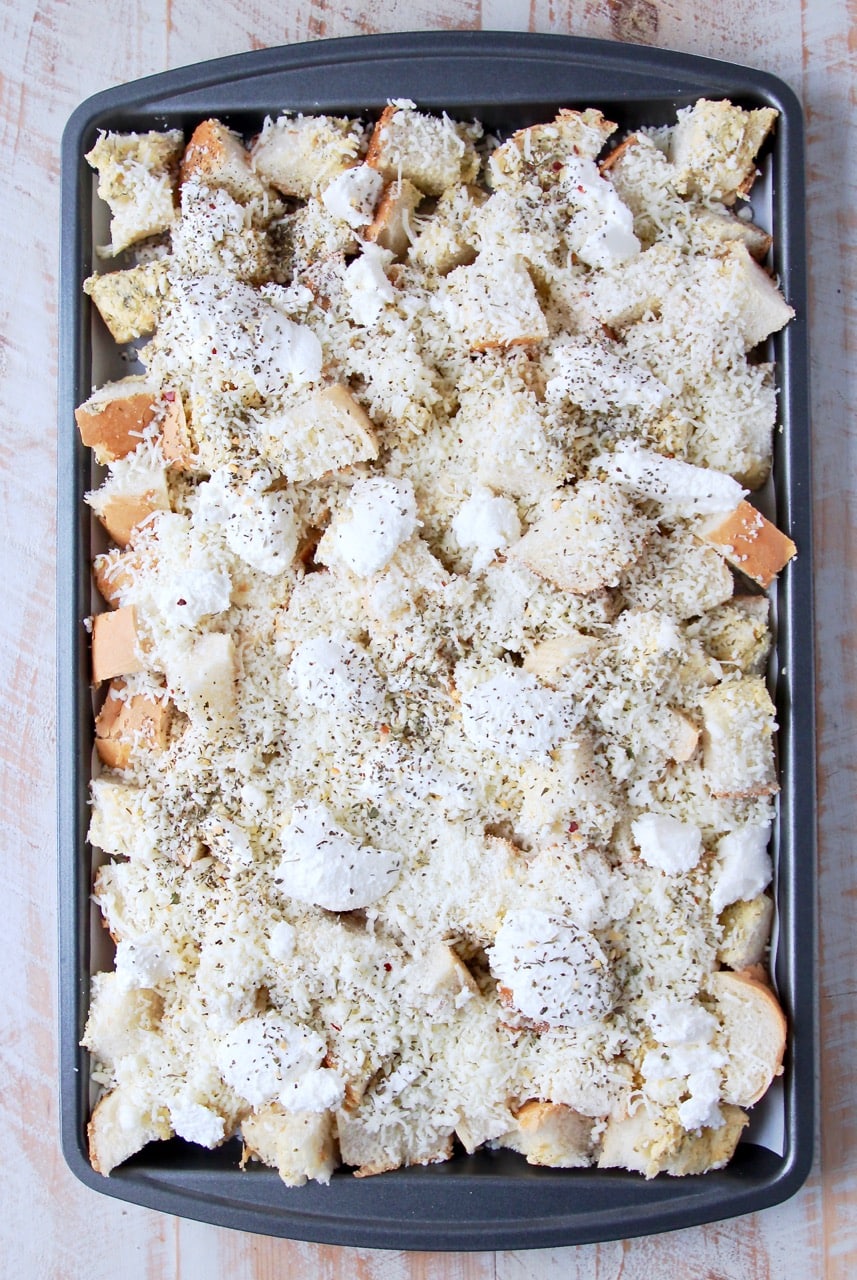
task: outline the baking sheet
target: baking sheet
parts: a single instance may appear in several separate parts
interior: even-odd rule
[[[68,123],[63,144],[59,460],[59,831],[62,1138],[66,1158],[78,1178],[99,1191],[167,1211],[266,1234],[372,1247],[470,1249],[535,1247],[623,1237],[684,1226],[758,1209],[793,1195],[808,1173],[812,1158],[815,1074],[814,954],[815,940],[814,793],[808,412],[802,120],[799,104],[787,86],[764,73],[693,57],[603,42],[512,33],[433,32],[316,42],[201,64],[107,91],[83,104]],[[83,158],[99,129],[190,128],[208,113],[250,135],[266,113],[287,109],[376,115],[390,97],[412,97],[420,107],[478,119],[503,132],[547,118],[560,106],[598,106],[623,129],[673,121],[676,110],[701,96],[728,97],[743,106],[775,105],[780,114],[766,181],[752,193],[760,221],[775,232],[774,268],[798,318],[772,341],[779,379],[780,429],[775,438],[776,522],[798,543],[799,555],[783,576],[777,600],[776,690],[782,787],[775,840],[777,917],[775,980],[791,1026],[785,1076],[755,1113],[749,1135],[726,1170],[690,1178],[645,1180],[622,1171],[537,1169],[510,1152],[481,1152],[440,1165],[360,1180],[337,1172],[330,1187],[285,1188],[274,1171],[255,1165],[240,1173],[237,1141],[210,1153],[177,1140],[148,1147],[105,1180],[93,1173],[86,1156],[85,1131],[91,1097],[88,1054],[78,1047],[87,1011],[89,973],[104,965],[103,932],[90,904],[92,852],[86,842],[88,784],[92,760],[92,707],[85,619],[93,609],[88,566],[96,549],[83,494],[91,485],[90,460],[74,429],[73,410],[95,385],[130,371],[89,313],[80,285],[96,266],[93,245],[105,240],[106,210],[94,195],[95,178]]]

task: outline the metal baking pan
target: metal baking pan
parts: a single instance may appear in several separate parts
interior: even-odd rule
[[[755,1211],[787,1199],[799,1189],[811,1168],[816,1104],[814,735],[807,317],[802,112],[794,92],[770,74],[734,65],[655,49],[558,36],[481,32],[422,32],[321,41],[249,53],[160,74],[98,94],[82,104],[68,121],[63,140],[59,390],[58,627],[59,644],[58,809],[60,964],[60,1073],[62,1148],[73,1173],[88,1186],[123,1200],[225,1226],[277,1236],[364,1247],[460,1250],[558,1246],[660,1232]],[[767,157],[763,197],[775,238],[773,265],[797,317],[773,342],[779,382],[779,427],[774,438],[776,522],[796,541],[800,554],[783,575],[776,602],[778,636],[772,676],[778,706],[781,783],[776,839],[777,942],[774,972],[790,1031],[774,1141],[755,1123],[726,1170],[677,1179],[610,1171],[533,1168],[512,1152],[486,1152],[364,1180],[339,1171],[329,1185],[287,1189],[274,1171],[256,1164],[241,1173],[237,1140],[210,1153],[177,1140],[152,1144],[106,1179],[92,1171],[86,1152],[85,1128],[90,1108],[89,1056],[80,1046],[99,929],[90,900],[93,853],[86,840],[93,729],[86,618],[91,612],[91,525],[82,497],[90,485],[90,459],[74,428],[73,411],[96,384],[126,373],[110,344],[95,341],[81,281],[93,270],[93,247],[107,220],[94,194],[95,178],[83,158],[99,131],[193,126],[212,113],[249,137],[266,114],[288,109],[371,116],[393,97],[411,97],[423,108],[481,120],[494,131],[507,131],[551,117],[558,107],[598,106],[623,129],[673,121],[676,110],[700,97],[729,98],[743,107],[773,106],[781,113]]]

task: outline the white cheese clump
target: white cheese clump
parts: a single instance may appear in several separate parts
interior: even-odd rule
[[[246,1019],[221,1038],[217,1051],[217,1064],[225,1082],[256,1109],[275,1099],[289,1110],[324,1110],[331,1105],[338,1105],[344,1094],[344,1082],[332,1071],[328,1071],[321,1086],[314,1080],[327,1046],[317,1033],[274,1014],[267,1014]],[[300,1105],[293,1106],[296,1097]]]
[[[475,747],[520,762],[530,759],[542,758],[568,734],[568,707],[562,695],[553,690],[542,687],[534,675],[515,669],[500,673],[462,695],[462,726],[467,737]]]
[[[298,538],[297,524],[292,502],[285,492],[268,488],[271,477],[262,472],[249,484],[240,489],[234,488],[227,469],[219,469],[197,489],[195,524],[207,528],[221,528],[229,550],[251,567],[268,575],[280,573],[292,564],[297,550]]]
[[[460,546],[465,549],[474,548],[472,567],[477,574],[490,563],[496,553],[519,539],[521,534],[521,525],[515,505],[510,499],[494,495],[489,489],[480,487],[462,504],[452,523],[453,532]]]
[[[124,938],[117,943],[115,965],[120,982],[127,988],[154,988],[171,978],[176,968],[175,960],[166,947],[164,937],[158,931],[151,931],[136,937]]]
[[[322,194],[322,201],[326,209],[335,217],[346,222],[356,230],[372,221],[375,206],[384,186],[383,176],[377,170],[364,163],[345,170],[330,183]]]
[[[722,837],[717,844],[713,874],[712,907],[716,915],[733,902],[751,899],[762,893],[772,879],[773,870],[768,848],[770,836],[770,824],[742,827]]]
[[[602,455],[593,464],[593,470],[605,471],[620,488],[637,497],[658,502],[666,512],[687,516],[722,513],[734,510],[745,496],[746,490],[731,477],[713,469],[700,467],[676,458],[668,458],[631,442],[621,441],[611,454]]]
[[[685,1129],[691,1131],[704,1127],[717,1127],[722,1120],[719,1104],[721,1093],[721,1069],[727,1059],[711,1042],[718,1029],[718,1020],[698,1003],[661,998],[651,1005],[646,1018],[660,1046],[645,1053],[641,1067],[646,1095],[654,1101],[677,1106],[680,1121]]]
[[[634,232],[634,221],[632,212],[621,200],[612,183],[601,177],[594,161],[587,158],[569,156],[565,163],[563,186],[574,209],[566,234],[578,258],[588,266],[604,268],[619,265],[638,255],[641,250],[640,242]]]
[[[489,951],[491,972],[510,993],[513,1004],[525,1017],[554,1026],[574,1027],[596,1020],[611,1008],[613,997],[608,960],[596,938],[570,921],[540,909],[526,908],[510,912],[504,920]]]
[[[347,911],[362,908],[375,902],[395,886],[400,873],[400,858],[395,854],[361,844],[339,826],[324,805],[296,805],[292,820],[282,831],[281,838],[284,854],[274,878],[283,895],[332,911]]]
[[[324,563],[337,562],[344,564],[360,577],[368,577],[380,571],[389,563],[399,546],[415,533],[418,522],[413,486],[409,480],[394,480],[380,475],[357,480],[351,490],[345,508],[325,535],[319,547],[319,555]]]
[[[696,824],[683,822],[667,814],[647,813],[631,823],[633,835],[639,847],[642,859],[650,866],[670,874],[679,874],[690,871],[696,866],[701,856],[703,848],[701,830]]]
[[[384,703],[385,686],[367,654],[352,642],[342,642],[326,636],[316,636],[305,641],[296,648],[289,667],[287,679],[302,701],[313,707],[351,718],[370,720],[382,711]]]
[[[373,243],[365,243],[360,256],[350,263],[344,274],[344,287],[349,299],[351,316],[355,323],[368,327],[376,323],[387,304],[395,300],[395,289],[385,273],[385,269],[393,259],[392,253]]]
[[[225,1129],[223,1118],[210,1108],[191,1100],[180,1100],[169,1107],[171,1125],[176,1135],[187,1141],[196,1143],[208,1148],[214,1147],[224,1139]]]

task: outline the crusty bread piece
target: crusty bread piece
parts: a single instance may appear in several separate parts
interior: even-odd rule
[[[130,584],[135,570],[139,568],[139,556],[132,551],[122,551],[118,549],[113,549],[96,557],[93,563],[93,576],[96,587],[104,600],[112,609],[121,605],[121,593]]]
[[[551,508],[536,521],[522,538],[509,549],[509,555],[524,564],[538,575],[575,594],[587,594],[603,587],[615,587],[622,572],[639,558],[649,532],[649,523],[617,488],[595,480],[579,482],[570,497],[555,498]]]
[[[482,131],[476,127],[421,113],[412,107],[393,103],[385,108],[373,130],[366,156],[366,163],[378,170],[387,181],[406,178],[426,194],[438,196],[447,188],[457,184],[474,182],[479,170],[479,158],[474,143]]]
[[[760,676],[743,676],[722,682],[704,696],[701,703],[703,722],[703,753],[706,780],[713,796],[738,798],[775,794],[777,789],[773,744],[776,712],[764,681]]]
[[[720,963],[733,970],[743,970],[761,962],[770,939],[774,910],[773,899],[763,892],[753,899],[736,901],[724,908],[719,917],[722,933],[721,941],[717,951],[717,958]]]
[[[150,1140],[167,1140],[172,1133],[166,1108],[144,1108],[121,1088],[116,1088],[101,1099],[94,1109],[87,1127],[90,1161],[94,1170],[106,1177],[114,1168],[136,1153]]]
[[[710,975],[709,987],[716,1001],[716,1012],[721,1024],[720,1036],[727,1058],[724,1074],[723,1097],[725,1102],[743,1107],[752,1105],[764,1095],[774,1078],[781,1073],[787,1033],[786,1019],[774,993],[750,971],[734,972],[722,970]]]
[[[299,275],[338,255],[355,253],[359,243],[353,228],[345,221],[332,215],[320,199],[312,197],[296,211],[272,225],[269,235],[275,257],[282,265],[283,272]]]
[[[153,420],[156,410],[156,389],[145,377],[131,376],[116,382],[108,383],[93,393],[90,398],[74,411],[83,444],[93,449],[98,462],[107,463],[126,456],[139,446],[143,433]]]
[[[427,953],[419,980],[420,990],[427,995],[448,995],[457,996],[465,990],[475,996],[479,994],[479,987],[467,967],[453,949],[446,943],[438,942]]]
[[[138,466],[118,458],[113,464],[110,475],[98,489],[86,495],[86,500],[112,539],[121,547],[126,547],[131,540],[135,530],[156,511],[170,510],[170,497],[167,485],[165,468],[156,464]]]
[[[127,986],[115,971],[93,974],[89,1012],[82,1042],[100,1062],[111,1065],[122,1056],[135,1051],[144,1044],[147,1034],[157,1029],[163,1012],[163,999],[154,989]]]
[[[196,127],[182,157],[180,167],[180,183],[196,180],[205,186],[223,188],[239,203],[248,204],[256,200],[265,200],[267,186],[251,166],[249,155],[239,135],[217,120],[207,119]]]
[[[163,259],[157,259],[125,270],[93,275],[83,282],[84,293],[91,298],[114,340],[122,344],[152,333],[156,329],[167,282],[168,263]]]
[[[525,262],[521,255],[511,254],[499,261],[482,254],[470,265],[456,268],[447,275],[444,302],[447,317],[452,327],[466,338],[472,351],[479,351],[540,342],[548,336],[549,330]]]
[[[168,701],[137,693],[126,699],[119,696],[125,686],[123,681],[113,680],[101,709],[95,720],[96,748],[102,762],[110,768],[121,769],[127,768],[135,749],[143,745],[156,752],[162,751],[166,746],[170,717],[170,705]]]
[[[198,637],[187,652],[174,655],[167,672],[168,683],[177,704],[193,718],[218,724],[228,724],[234,719],[236,708],[236,649],[231,635],[211,631]]]
[[[141,655],[135,606],[119,607],[115,611],[94,615],[92,623],[92,656],[93,678],[95,683],[118,676],[135,673],[145,669],[145,663]]]
[[[707,652],[719,662],[747,674],[762,674],[770,651],[771,635],[769,626],[770,602],[766,595],[734,595],[732,599],[710,610],[688,626],[687,635],[700,640]]]
[[[671,136],[670,157],[678,172],[677,189],[684,193],[695,193],[732,203],[738,195],[747,195],[755,178],[755,157],[777,117],[777,110],[768,107],[746,111],[728,101],[715,101],[700,99],[693,106],[680,111]]]
[[[410,246],[414,232],[411,218],[423,198],[423,193],[406,178],[387,185],[376,208],[373,220],[365,229],[365,239],[374,242],[393,253],[396,258],[402,258]]]
[[[282,416],[269,420],[263,428],[262,447],[265,455],[293,482],[301,482],[319,478],[327,473],[342,470],[358,462],[377,459],[378,442],[371,419],[345,385],[335,384],[318,391]]]
[[[724,1122],[720,1127],[703,1128],[694,1134],[685,1130],[673,1109],[649,1113],[642,1104],[633,1115],[624,1115],[609,1119],[604,1133],[598,1163],[599,1168],[622,1168],[642,1173],[648,1180],[662,1171],[678,1177],[721,1168],[731,1159],[741,1134],[749,1119],[738,1106],[722,1106]]]
[[[522,665],[525,671],[535,675],[546,684],[554,683],[573,666],[580,662],[592,658],[600,646],[598,639],[575,630],[548,638],[534,646],[525,654]]]
[[[85,158],[98,173],[98,196],[109,205],[111,212],[110,245],[98,248],[102,256],[113,256],[141,240],[161,233],[171,226],[175,217],[175,191],[178,163],[185,143],[181,130],[141,133],[100,133],[97,142]]]
[[[602,176],[611,171],[615,166],[630,149],[639,143],[639,137],[635,134],[630,134],[611,150],[599,164],[599,171]]]
[[[241,1130],[244,1146],[243,1164],[251,1156],[276,1169],[287,1187],[301,1187],[310,1179],[327,1185],[339,1159],[331,1113],[287,1112],[277,1103],[269,1103],[242,1121]]]
[[[696,531],[699,536],[718,550],[730,564],[764,588],[769,587],[779,572],[796,553],[797,549],[793,541],[747,501],[743,501],[737,508],[725,517],[715,516],[699,524]]]
[[[593,1120],[583,1115],[566,1105],[535,1100],[530,1100],[522,1106],[515,1117],[515,1127],[497,1139],[498,1145],[514,1150],[525,1156],[528,1164],[560,1168],[586,1168],[592,1161],[592,1136]]]
[[[543,187],[551,186],[561,179],[564,165],[569,157],[595,158],[617,126],[604,118],[599,110],[590,108],[581,112],[563,108],[553,121],[536,125],[517,131],[491,154],[488,167],[491,183],[496,188],[519,186],[522,182],[535,180]]]
[[[467,185],[449,187],[441,196],[431,215],[419,218],[419,232],[412,247],[410,255],[416,263],[445,277],[455,267],[473,264],[478,254],[479,236],[476,214],[489,197],[479,186]]]
[[[437,1163],[447,1160],[452,1152],[452,1135],[437,1136],[431,1132],[421,1135],[412,1131],[408,1132],[399,1124],[380,1130],[367,1119],[374,1114],[370,1107],[365,1117],[359,1107],[354,1110],[340,1109],[336,1114],[336,1125],[342,1162],[353,1167],[356,1177],[371,1176],[407,1166]]]
[[[670,707],[669,712],[669,723],[672,730],[669,747],[669,759],[678,762],[685,762],[693,757],[696,751],[700,737],[700,731],[690,718]]]
[[[729,317],[737,321],[747,349],[752,349],[772,334],[782,329],[795,315],[793,308],[786,302],[776,283],[768,273],[752,256],[743,240],[733,240],[726,243],[720,252],[717,267],[718,274],[723,277],[727,292]]]
[[[165,404],[165,410],[161,426],[161,448],[165,461],[175,470],[191,470],[195,463],[195,455],[182,395],[180,391],[167,389],[161,394]]]
[[[306,116],[298,114],[282,116],[275,120],[268,119],[250,151],[250,165],[260,177],[283,194],[303,199],[319,195],[331,181],[359,160],[364,128],[356,121],[330,116]]]
[[[695,214],[695,226],[700,229],[714,242],[726,243],[737,240],[743,242],[753,258],[760,262],[765,259],[774,240],[770,234],[753,223],[730,213],[720,213],[714,210],[702,209]]]

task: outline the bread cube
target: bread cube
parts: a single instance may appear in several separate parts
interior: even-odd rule
[[[94,683],[99,683],[103,680],[144,670],[146,665],[141,652],[135,606],[119,607],[114,611],[95,615],[92,624],[92,662]]]
[[[125,457],[137,448],[146,429],[155,418],[157,390],[147,379],[135,375],[115,382],[108,383],[93,393],[87,401],[74,411],[83,444],[93,449],[98,462],[106,463]]]
[[[642,1173],[648,1179],[662,1172],[677,1176],[684,1176],[721,1168],[731,1159],[741,1134],[748,1121],[744,1112],[738,1107],[728,1106],[722,1108],[724,1123],[718,1127],[706,1127],[693,1134],[683,1128],[674,1109],[649,1112],[643,1104],[633,1114],[611,1117],[604,1132],[598,1164],[599,1168],[622,1168]]]
[[[748,502],[744,501],[726,517],[714,517],[698,526],[697,535],[718,550],[730,564],[764,588],[769,587],[779,572],[796,553],[797,549],[793,541]]]
[[[671,137],[670,156],[678,172],[677,189],[684,193],[713,197],[728,203],[749,193],[755,177],[755,157],[777,117],[777,110],[768,107],[746,111],[728,101],[715,101],[700,99],[693,106],[680,111]]]
[[[781,1073],[786,1041],[787,1023],[776,997],[769,987],[746,972],[735,973],[723,970],[711,975],[708,985],[716,1001],[716,1012],[721,1024],[720,1039],[727,1058],[724,1074],[723,1098],[725,1102],[742,1107],[750,1106],[761,1099],[775,1077]]]
[[[121,603],[122,592],[132,583],[134,572],[140,568],[140,556],[132,551],[123,551],[113,549],[96,557],[93,563],[93,577],[97,589],[106,603],[112,608],[118,607]]]
[[[498,262],[482,254],[472,265],[458,267],[447,276],[444,303],[446,315],[452,327],[466,339],[472,352],[539,342],[548,336],[549,330],[524,259],[520,255],[512,254]]]
[[[276,1103],[270,1103],[244,1119],[241,1128],[244,1145],[243,1163],[251,1156],[276,1169],[287,1187],[301,1187],[310,1179],[327,1185],[337,1162],[337,1152],[332,1116],[327,1112],[316,1113],[304,1112],[288,1113]]]
[[[717,953],[717,958],[720,963],[733,970],[742,970],[761,963],[770,939],[774,912],[773,899],[763,892],[752,899],[735,901],[723,909],[719,918],[723,935]]]
[[[217,120],[209,119],[199,124],[194,131],[181,159],[180,180],[182,184],[194,180],[205,186],[225,189],[239,203],[245,205],[257,200],[264,200],[267,193],[266,185],[250,165],[250,157],[239,135]]]
[[[523,1154],[529,1164],[559,1168],[578,1168],[590,1166],[592,1159],[592,1138],[593,1120],[562,1104],[532,1100],[524,1104],[517,1113],[515,1127],[497,1140],[499,1145]]]
[[[303,199],[319,195],[334,178],[359,161],[364,128],[356,121],[330,116],[305,116],[298,114],[281,116],[275,120],[267,119],[261,133],[251,148],[250,163],[255,172],[267,183],[283,194]]]
[[[771,646],[771,634],[769,626],[770,603],[766,595],[752,596],[734,596],[732,600],[709,611],[688,627],[688,635],[698,638],[709,654],[722,664],[734,668],[746,674],[762,674]]]
[[[776,713],[764,680],[757,676],[742,676],[723,682],[707,693],[701,703],[703,722],[703,752],[705,775],[711,794],[721,797],[748,797],[774,794],[777,790],[773,745]]]
[[[142,745],[154,751],[161,751],[166,747],[171,705],[165,700],[137,693],[124,700],[120,695],[125,683],[114,679],[95,722],[97,752],[102,762],[110,768],[122,770],[128,767],[135,748]]]
[[[180,129],[162,132],[152,131],[144,133],[100,133],[97,142],[85,158],[98,173],[98,196],[109,205],[111,212],[111,244],[98,249],[103,256],[113,256],[141,240],[162,233],[172,225],[175,217],[175,193],[178,163],[184,147],[184,138]]]
[[[157,326],[161,304],[166,289],[168,265],[165,259],[158,259],[126,270],[94,275],[84,280],[83,291],[91,298],[114,340],[121,344],[130,342],[137,338],[151,334]]]
[[[650,532],[650,522],[613,486],[596,481],[583,481],[576,486],[570,497],[557,498],[550,509],[534,523],[520,541],[510,548],[509,555],[524,564],[538,575],[575,594],[586,594],[604,587],[616,586],[622,573],[640,557]]]
[[[236,653],[233,638],[227,634],[212,632],[197,638],[188,650],[170,655],[167,664],[168,683],[175,696],[176,703],[194,719],[226,725],[233,720],[236,712]]]
[[[366,163],[378,170],[388,182],[406,178],[427,195],[439,196],[446,188],[475,181],[479,169],[479,157],[474,144],[481,134],[480,127],[451,121],[447,116],[437,117],[418,112],[411,103],[392,103],[384,109],[373,131],[366,156]]]
[[[316,392],[283,415],[266,420],[262,429],[262,447],[265,454],[291,481],[300,482],[319,478],[330,472],[340,471],[361,461],[374,460],[378,455],[378,442],[371,419],[345,385],[334,384]]]
[[[411,257],[423,268],[435,271],[443,277],[456,267],[473,263],[478,255],[479,237],[476,215],[489,196],[482,189],[471,185],[450,187],[441,195],[433,212],[425,217],[420,217],[420,228],[411,250]]]
[[[545,189],[561,179],[564,163],[570,157],[595,158],[617,126],[604,118],[600,111],[591,108],[581,112],[562,108],[553,121],[536,125],[517,131],[492,153],[489,162],[490,179],[494,187],[515,186],[534,178]]]
[[[87,1127],[90,1161],[94,1170],[106,1177],[115,1167],[135,1154],[151,1140],[167,1140],[172,1134],[166,1108],[143,1104],[126,1089],[120,1087],[105,1095],[96,1106]]]
[[[93,976],[89,1012],[82,1042],[99,1061],[110,1065],[123,1056],[137,1051],[145,1041],[147,1034],[157,1030],[163,1011],[163,1000],[156,991],[148,988],[127,987],[115,971],[98,973]]]
[[[406,178],[388,184],[381,197],[372,221],[365,230],[365,238],[392,252],[396,258],[402,258],[410,246],[414,232],[411,217],[424,197],[423,193]]]

